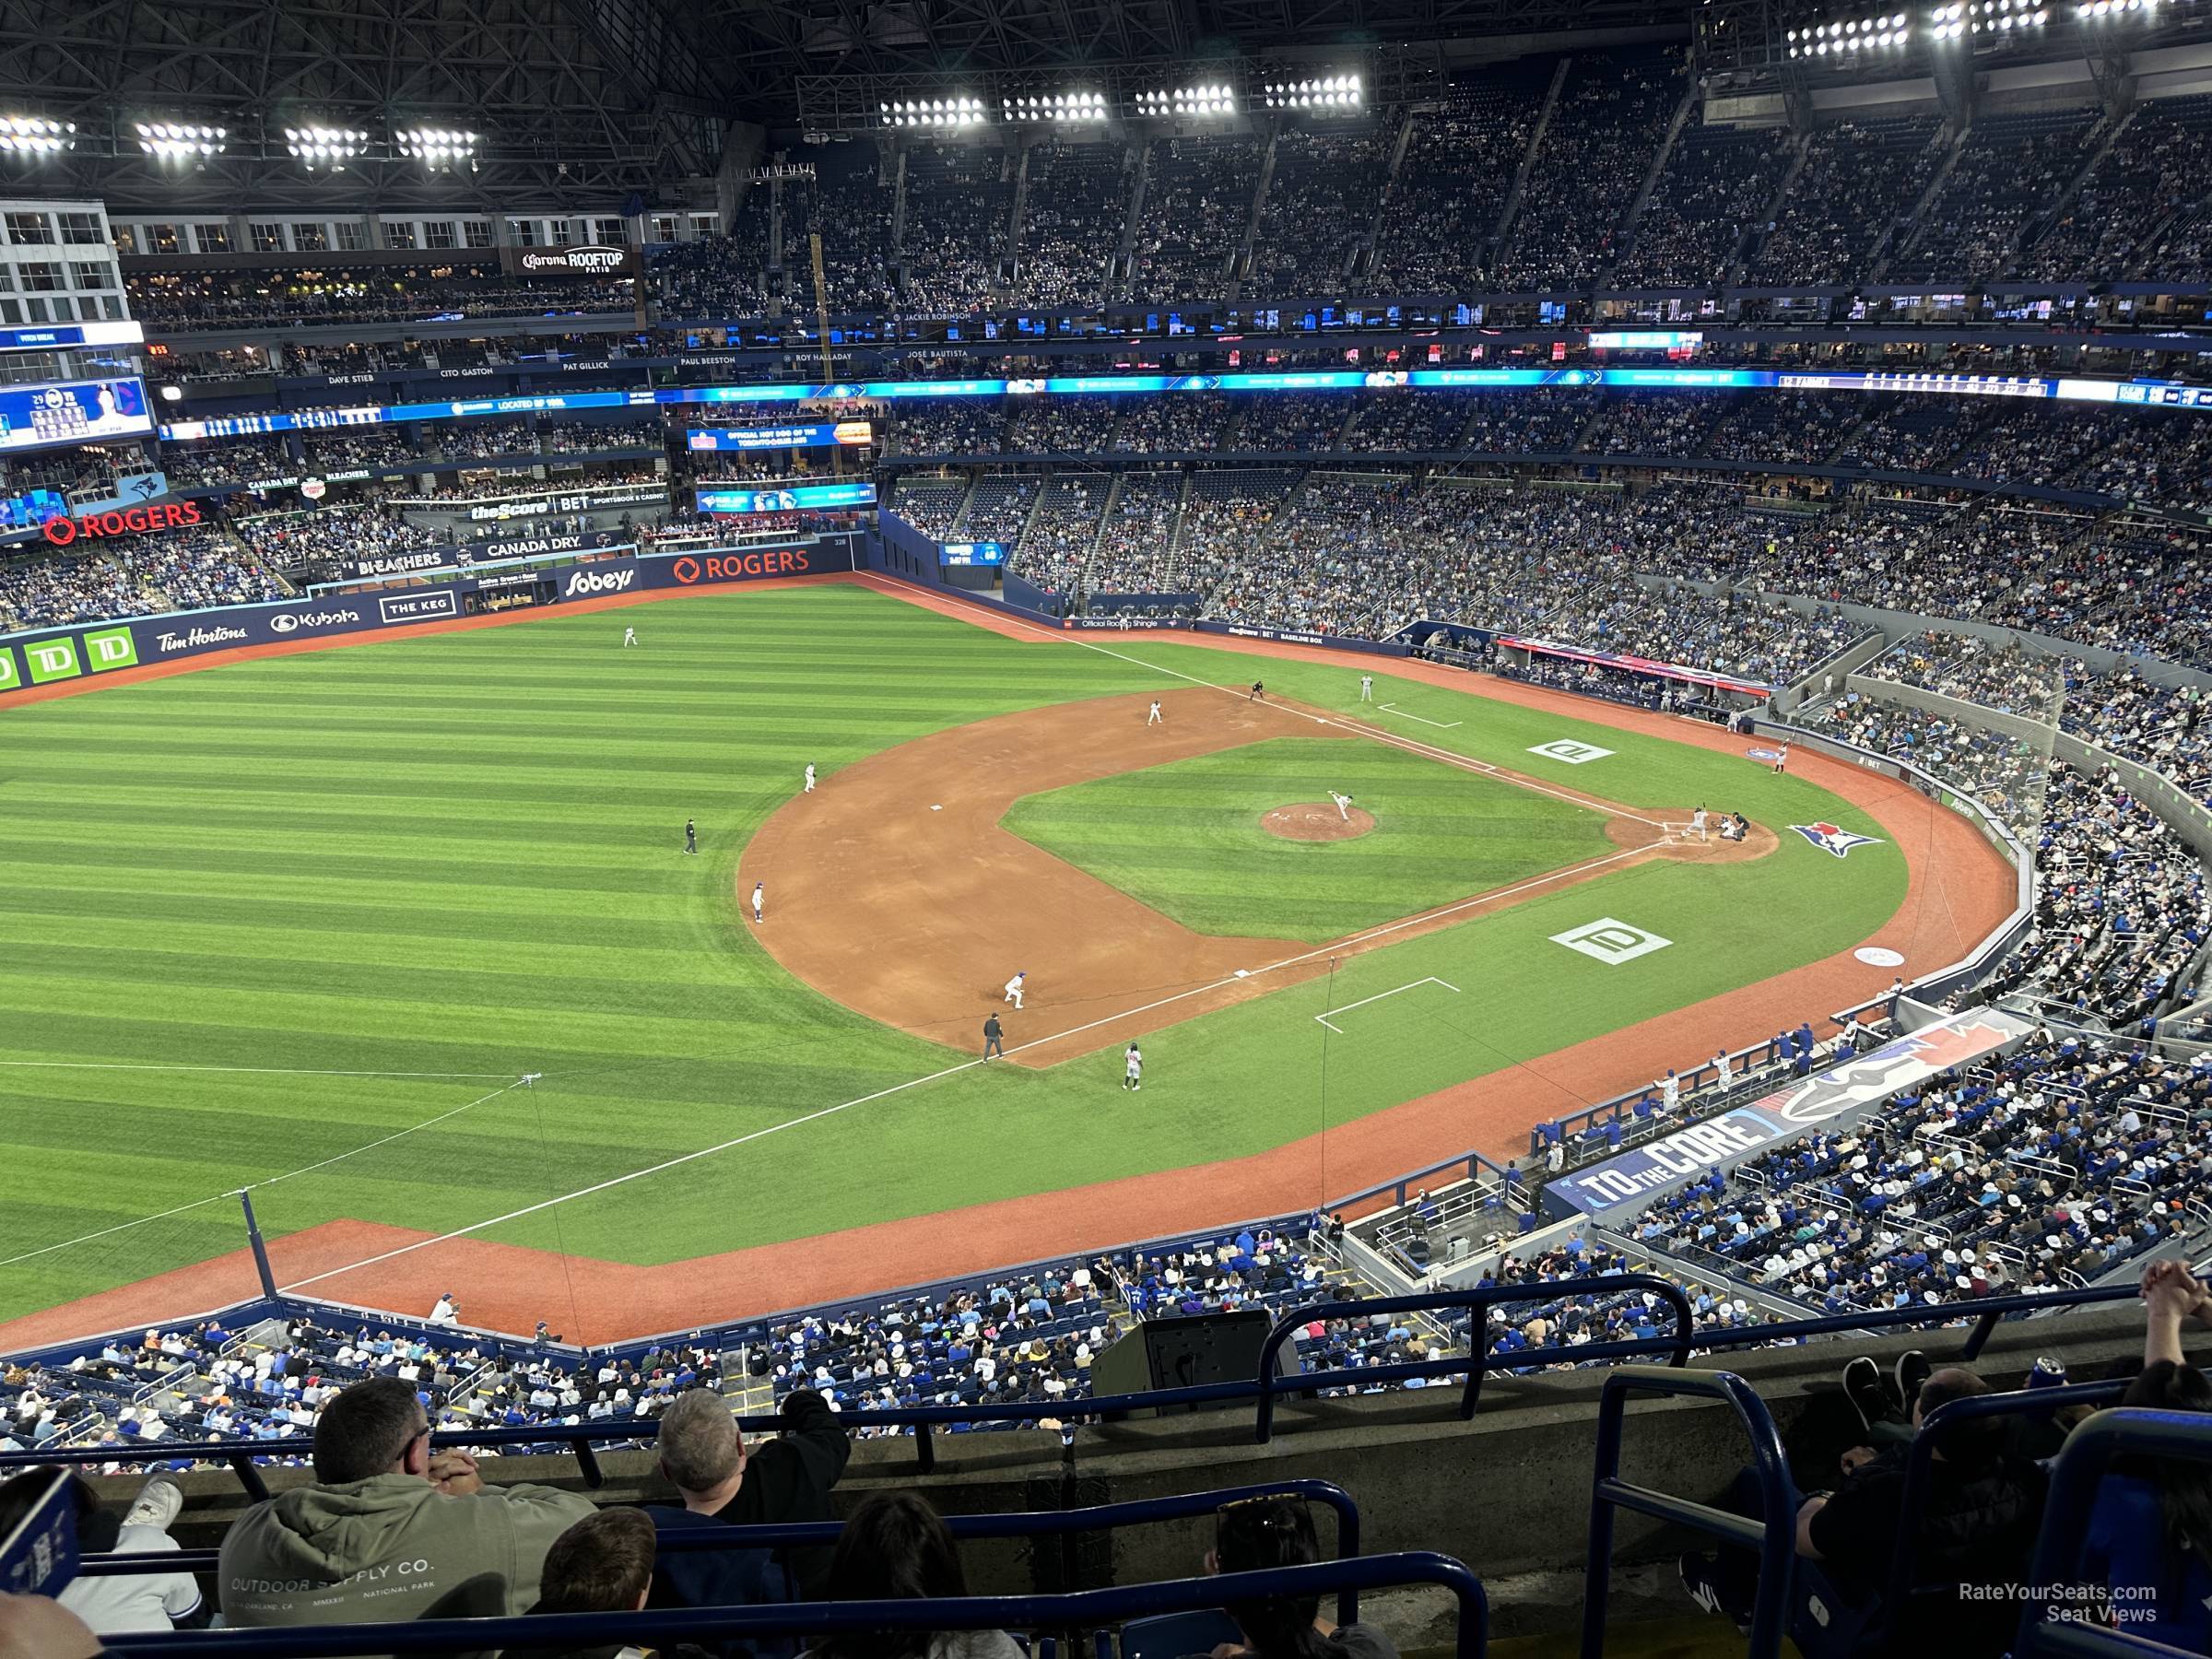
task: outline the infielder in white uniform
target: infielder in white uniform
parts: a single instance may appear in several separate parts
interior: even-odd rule
[[[1369,702],[1372,700],[1372,682],[1371,676],[1362,675],[1360,681],[1360,701]]]
[[[1016,973],[1004,986],[1005,1000],[1018,1010],[1021,1008],[1026,971]]]
[[[1160,702],[1156,700],[1150,702],[1147,725],[1149,726],[1164,723]]]
[[[622,643],[624,648],[635,645],[637,641],[634,627],[625,627]]]
[[[1353,799],[1348,795],[1331,789],[1330,796],[1336,806],[1342,820],[1348,821],[1348,806]]]
[[[764,918],[764,883],[757,882],[751,897],[752,907],[756,923],[760,924]]]
[[[804,793],[814,793],[816,786],[816,768],[811,762],[805,766],[805,779]]]
[[[1142,1056],[1137,1045],[1133,1041],[1125,1051],[1125,1065],[1124,1090],[1135,1091],[1141,1088]]]

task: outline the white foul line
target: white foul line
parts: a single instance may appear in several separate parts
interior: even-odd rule
[[[7,1067],[292,1076],[441,1079],[446,1080],[490,1080],[510,1076],[505,1072],[493,1074],[329,1069],[171,1064],[167,1063],[90,1063],[0,1059],[0,1066]]]
[[[1452,729],[1461,725],[1464,722],[1441,723],[1397,709],[1391,703],[1385,703],[1379,706],[1382,711],[1393,712],[1403,718],[1410,719],[1443,729]]]
[[[1315,1020],[1338,1035],[1345,1034],[1340,1028],[1333,1024],[1330,1017],[1341,1014],[1424,985],[1436,984],[1456,994],[1461,988],[1431,976],[1386,991],[1343,1006],[1328,1010],[1326,1014],[1314,1016]]]

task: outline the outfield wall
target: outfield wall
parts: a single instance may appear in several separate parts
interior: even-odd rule
[[[491,576],[79,625],[0,636],[0,700],[16,691],[227,651],[363,634],[401,632],[415,627],[633,593],[686,591],[854,570],[853,537],[840,534],[786,545],[629,555],[548,569],[519,586],[515,577]]]

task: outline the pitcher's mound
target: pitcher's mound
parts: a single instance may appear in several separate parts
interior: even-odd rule
[[[1263,829],[1269,833],[1287,840],[1312,842],[1336,841],[1361,837],[1375,829],[1375,821],[1370,813],[1354,805],[1346,809],[1349,818],[1341,817],[1333,802],[1293,804],[1269,810],[1261,819]]]

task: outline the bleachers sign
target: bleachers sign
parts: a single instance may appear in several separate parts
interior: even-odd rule
[[[1547,1182],[1545,1192],[1557,1212],[1599,1216],[1630,1206],[1641,1207],[1717,1168],[1725,1171],[1750,1157],[1817,1127],[1849,1124],[1877,1107],[1947,1072],[2011,1050],[2033,1030],[2026,1018],[2000,1009],[1980,1009],[1949,1017],[1752,1100]]]

